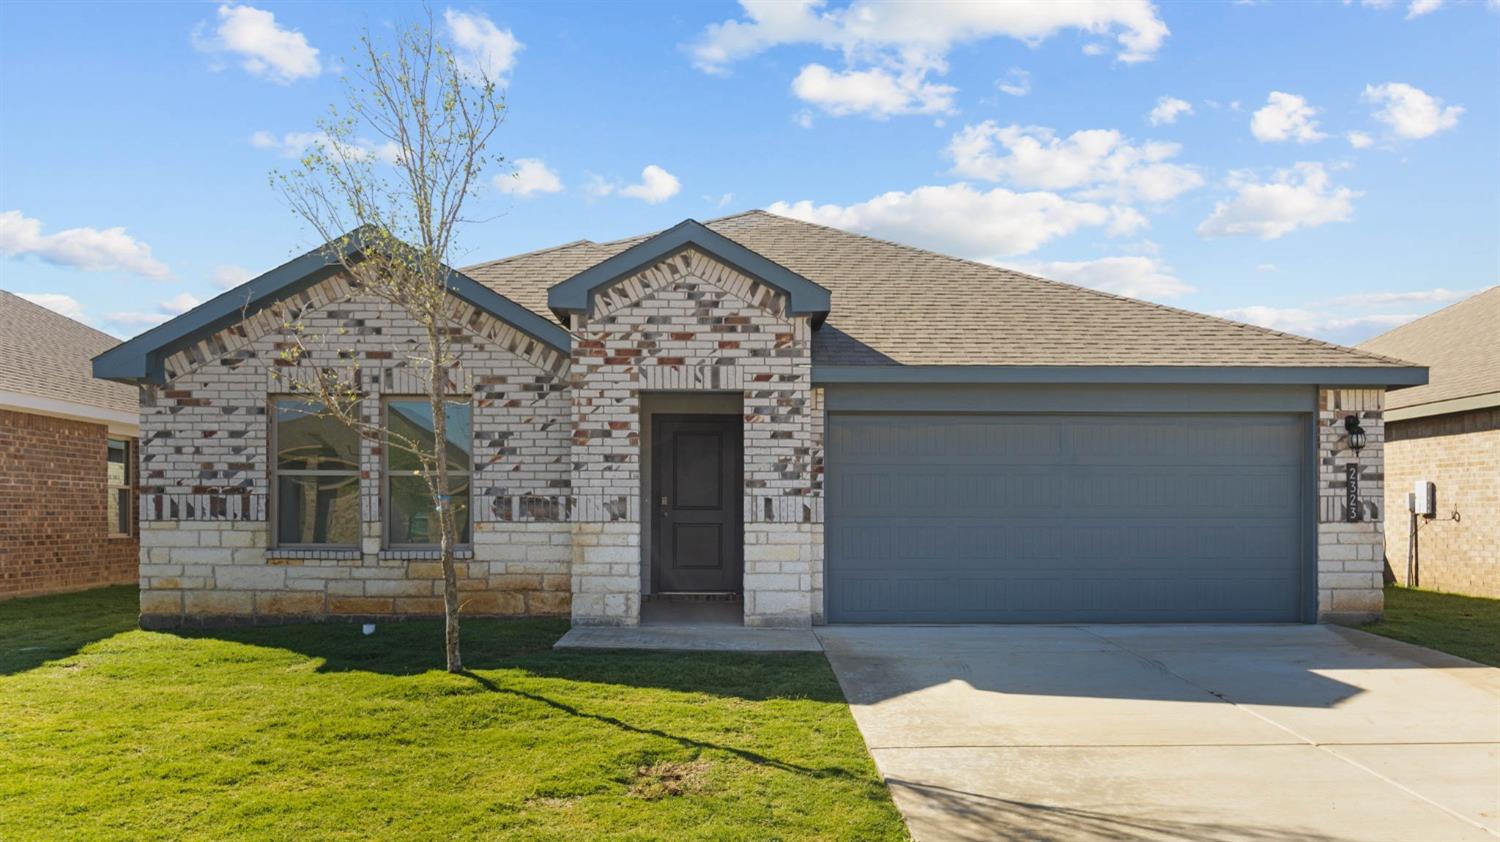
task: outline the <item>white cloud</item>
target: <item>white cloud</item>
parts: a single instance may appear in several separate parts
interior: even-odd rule
[[[199,305],[201,301],[189,293],[185,292],[159,302],[154,311],[130,311],[108,313],[107,321],[128,335],[158,325]]]
[[[452,39],[458,65],[468,76],[502,84],[516,63],[516,55],[524,46],[509,29],[501,29],[482,13],[477,12],[467,13],[445,8],[443,16],[448,35]]]
[[[272,150],[287,158],[299,158],[315,146],[333,152],[341,150],[339,142],[323,132],[291,132],[278,136],[266,131],[256,131],[250,138],[251,145],[257,148]],[[394,163],[400,156],[400,145],[392,141],[375,142],[366,140],[358,140],[351,145],[343,146],[341,151],[351,160],[364,160],[371,157],[387,163]]]
[[[515,161],[515,168],[513,173],[495,176],[494,181],[495,185],[501,192],[526,198],[538,193],[557,193],[563,189],[563,185],[557,173],[548,167],[542,160],[533,158],[522,158]]]
[[[917,245],[948,254],[975,259],[992,259],[1033,251],[1046,242],[1087,227],[1102,227],[1115,234],[1127,234],[1140,228],[1146,220],[1133,210],[1071,200],[1049,192],[1016,193],[999,187],[983,192],[963,183],[944,186],[922,186],[908,192],[892,191],[852,205],[775,202],[767,210],[776,214]]]
[[[1280,142],[1293,139],[1300,143],[1316,142],[1327,136],[1319,131],[1317,121],[1313,119],[1320,109],[1308,105],[1304,97],[1277,91],[1269,93],[1266,106],[1254,112],[1251,122],[1252,133],[1260,142]]]
[[[1300,228],[1313,228],[1331,222],[1348,221],[1353,215],[1352,200],[1361,194],[1347,188],[1333,186],[1323,166],[1318,163],[1301,162],[1288,169],[1278,171],[1271,182],[1257,183],[1250,174],[1242,171],[1231,175],[1230,186],[1238,190],[1232,199],[1218,202],[1213,213],[1197,227],[1199,236],[1256,236],[1266,240],[1275,239]]]
[[[48,309],[66,317],[85,324],[91,323],[79,302],[70,296],[58,293],[24,293],[16,293],[21,298]]]
[[[1257,265],[1256,270],[1260,272],[1277,272],[1278,270],[1277,266],[1272,263],[1262,263]]]
[[[1141,256],[1120,256],[1080,262],[1058,261],[1016,265],[1017,269],[1045,277],[1120,295],[1150,299],[1171,299],[1195,291],[1193,287],[1174,276],[1170,268],[1157,258]]]
[[[782,44],[814,43],[852,55],[888,51],[922,63],[939,62],[954,45],[997,37],[1009,37],[1034,45],[1066,29],[1116,37],[1122,62],[1150,60],[1170,32],[1148,0],[1084,3],[1056,3],[1045,0],[1017,0],[1005,3],[975,3],[962,0],[855,0],[843,8],[823,11],[823,0],[742,0],[745,18],[710,25],[690,50],[698,67],[715,72],[733,62]]]
[[[706,195],[702,197],[704,201],[717,207],[721,208],[726,206],[733,202],[735,194],[731,192],[727,192],[718,196]]]
[[[318,58],[319,50],[310,46],[301,32],[278,25],[273,13],[246,5],[222,4],[217,9],[218,23],[210,33],[208,22],[201,23],[193,30],[192,40],[196,49],[214,55],[231,54],[238,57],[242,68],[253,75],[261,76],[282,84],[287,84],[298,79],[317,77],[322,69]]]
[[[1283,308],[1256,305],[1217,311],[1214,316],[1252,324],[1298,335],[1326,337],[1339,334],[1364,334],[1401,325],[1416,318],[1417,314],[1384,314],[1352,316],[1299,308]]]
[[[647,165],[642,171],[640,184],[624,185],[594,175],[585,189],[590,196],[598,198],[613,194],[640,199],[650,204],[658,204],[678,194],[681,188],[680,181],[673,175],[658,165]]]
[[[1367,85],[1363,93],[1363,100],[1379,107],[1373,116],[1387,125],[1395,136],[1402,139],[1421,139],[1455,127],[1465,109],[1460,106],[1445,106],[1442,100],[1408,84],[1392,82],[1380,85]]]
[[[1202,185],[1203,179],[1194,169],[1167,161],[1180,151],[1178,144],[1151,142],[1134,145],[1118,131],[1099,129],[1078,131],[1064,139],[1041,127],[998,126],[991,120],[977,125],[966,126],[953,137],[947,151],[954,161],[953,173],[967,177],[1006,182],[1020,187],[1059,190],[1081,189],[1081,198],[1096,199],[1164,201]]]
[[[1413,19],[1434,12],[1443,6],[1443,0],[1412,0],[1408,6],[1407,19]]]
[[[150,246],[126,234],[124,226],[106,229],[75,228],[44,235],[40,221],[13,210],[0,213],[0,253],[12,257],[33,256],[53,265],[90,271],[122,271],[157,280],[168,279],[171,273],[166,265],[153,258]]]
[[[996,86],[1002,92],[1014,96],[1025,96],[1031,91],[1031,76],[1028,71],[1018,68],[1013,68],[1003,77],[997,81]]]
[[[233,265],[218,265],[210,272],[210,279],[214,286],[222,290],[228,290],[243,284],[254,276],[252,272],[244,267]]]
[[[1162,95],[1157,101],[1156,106],[1148,113],[1148,120],[1153,125],[1172,124],[1176,122],[1179,116],[1186,114],[1190,116],[1193,112],[1192,105],[1184,100]]]
[[[1059,3],[1048,0],[1014,0],[1004,3],[976,3],[963,0],[855,0],[840,8],[826,10],[824,0],[741,0],[744,17],[709,25],[697,41],[688,47],[697,68],[719,74],[734,62],[781,45],[813,44],[842,53],[846,69],[838,72],[816,63],[803,67],[792,88],[798,96],[835,114],[885,117],[898,114],[947,112],[952,106],[953,87],[928,82],[927,75],[947,73],[947,55],[956,45],[1007,36],[1033,46],[1066,29],[1117,39],[1119,60],[1132,63],[1151,59],[1170,32],[1149,0]]]
[[[1435,289],[1397,292],[1368,292],[1335,297],[1328,300],[1329,304],[1342,306],[1375,307],[1397,304],[1430,303],[1449,303],[1467,298],[1475,294],[1476,290],[1453,290],[1440,287]]]
[[[949,86],[925,82],[921,74],[916,72],[893,73],[879,68],[860,71],[834,71],[822,65],[811,64],[804,67],[792,83],[793,94],[799,99],[836,116],[863,114],[882,119],[894,115],[918,113],[946,113],[952,110],[952,96],[956,89]]]
[[[1346,134],[1346,137],[1351,146],[1356,149],[1364,149],[1373,145],[1374,141],[1370,135],[1364,132],[1358,131],[1351,131]]]

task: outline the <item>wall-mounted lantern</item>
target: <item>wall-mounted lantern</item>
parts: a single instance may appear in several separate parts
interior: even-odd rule
[[[1366,432],[1360,425],[1356,415],[1348,415],[1345,420],[1345,427],[1347,434],[1349,448],[1357,454],[1366,444]]]

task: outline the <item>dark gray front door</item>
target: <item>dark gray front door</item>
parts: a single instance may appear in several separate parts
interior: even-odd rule
[[[653,420],[653,494],[652,499],[654,592],[739,592],[742,585],[742,418],[731,415],[656,415]]]
[[[1297,621],[1301,590],[1301,536],[1311,485],[1304,472],[1307,420],[1295,414],[981,415],[831,414],[827,461],[827,608],[833,622],[1070,622]]]

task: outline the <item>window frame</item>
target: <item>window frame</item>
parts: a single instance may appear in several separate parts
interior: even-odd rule
[[[380,496],[382,544],[385,549],[393,551],[418,551],[439,549],[440,543],[399,543],[392,540],[393,533],[392,520],[394,509],[390,492],[390,481],[393,475],[390,465],[391,448],[386,436],[389,426],[390,403],[394,402],[415,401],[430,401],[430,397],[423,395],[392,394],[381,396],[381,423],[382,439],[379,492]],[[467,407],[470,426],[467,470],[459,472],[449,471],[450,483],[455,474],[467,478],[469,489],[468,522],[468,540],[456,542],[454,550],[472,549],[475,522],[474,479],[474,433],[473,426],[474,412],[472,395],[463,400],[456,400],[451,396],[444,402]],[[420,476],[420,474],[402,474],[402,476]]]
[[[135,473],[132,456],[134,448],[132,439],[122,436],[106,436],[105,486],[107,495],[105,508],[106,518],[110,521],[107,527],[107,536],[111,538],[129,538],[135,536],[134,499],[134,489]],[[116,483],[110,477],[109,472],[111,443],[118,442],[124,445],[124,483]],[[118,518],[109,518],[109,500],[116,500],[117,514],[123,514],[126,528],[122,531],[118,529],[119,523]],[[121,491],[126,492],[123,496],[124,504],[120,505]]]
[[[282,470],[279,466],[278,434],[279,430],[278,401],[293,400],[304,403],[322,405],[322,401],[293,393],[292,394],[270,394],[267,411],[267,488],[268,522],[270,528],[269,543],[270,548],[300,551],[336,551],[359,550],[362,543],[330,543],[280,542],[279,477],[284,476],[345,476],[353,478],[356,484],[356,500],[362,509],[363,482],[361,465],[364,453],[363,437],[358,431],[349,430],[356,440],[356,468],[349,471],[328,471],[297,469]],[[363,518],[362,513],[357,530],[359,535],[363,536]]]

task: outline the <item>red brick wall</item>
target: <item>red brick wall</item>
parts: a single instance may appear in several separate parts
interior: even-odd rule
[[[106,426],[0,409],[0,598],[137,582],[138,538],[110,536],[107,515]]]

